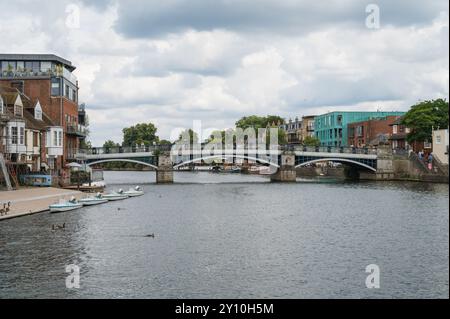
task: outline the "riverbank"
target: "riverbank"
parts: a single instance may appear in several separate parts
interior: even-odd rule
[[[78,191],[55,188],[49,187],[51,188],[25,188],[17,190],[0,192],[0,204],[3,208],[3,203],[11,202],[10,210],[7,215],[0,216],[0,220],[8,219],[32,214],[47,211],[49,206],[57,201],[61,198],[68,199],[73,196],[79,199],[82,197],[83,193]]]

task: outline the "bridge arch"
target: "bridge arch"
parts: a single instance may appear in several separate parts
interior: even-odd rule
[[[175,169],[186,165],[204,160],[217,159],[223,159],[221,160],[227,159],[231,157],[242,159],[252,160],[256,162],[258,162],[279,168],[280,167],[278,164],[259,158],[249,156],[239,155],[228,155],[230,156],[222,155],[214,155],[210,156],[206,156],[186,161],[176,164],[173,168]]]
[[[141,161],[129,159],[122,159],[118,158],[120,159],[107,159],[97,160],[86,164],[89,166],[103,163],[110,162],[128,162],[132,163],[139,164],[150,167],[155,168],[153,169],[158,170],[158,167],[152,164]]]
[[[317,159],[308,161],[295,166],[296,168],[306,166],[306,165],[315,163],[320,162],[331,161],[340,163],[344,162],[354,164],[360,166],[374,172],[378,171],[374,168],[366,164],[356,161],[350,159],[340,158],[320,158],[322,159]]]

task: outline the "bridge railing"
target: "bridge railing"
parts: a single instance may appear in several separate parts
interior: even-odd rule
[[[79,149],[75,152],[80,155],[95,155],[110,154],[133,153],[142,153],[140,152],[146,153],[155,152],[156,150],[163,151],[171,151],[171,145],[150,145],[148,146],[140,146],[110,147],[112,148],[104,147],[95,147],[87,149]]]
[[[87,149],[82,149],[74,150],[74,153],[81,156],[86,155],[118,154],[123,153],[142,153],[140,152],[151,153],[157,151],[172,151],[172,145],[150,145],[148,146],[140,146],[110,147],[112,148],[104,147],[95,147]],[[377,148],[338,147],[326,146],[314,146],[292,145],[283,145],[278,148],[279,151],[313,152],[319,153],[334,153],[357,154],[364,154],[377,155]]]
[[[314,146],[292,145],[283,145],[279,150],[286,151],[309,152],[332,153],[360,154],[364,154],[377,155],[377,149],[373,148],[367,148],[345,147],[319,146]]]

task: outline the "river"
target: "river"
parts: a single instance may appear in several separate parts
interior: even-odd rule
[[[174,185],[156,185],[154,172],[104,172],[108,190],[131,187],[139,183],[145,192],[144,196],[58,214],[43,213],[0,222],[0,298],[449,298],[449,185],[401,182],[343,182],[328,180],[300,180],[294,184],[270,183],[266,177],[231,174],[176,172]],[[380,268],[380,288],[367,289],[365,267],[374,263]],[[66,289],[66,265],[78,265],[80,272],[80,288]],[[65,230],[52,231],[51,225],[66,223]]]

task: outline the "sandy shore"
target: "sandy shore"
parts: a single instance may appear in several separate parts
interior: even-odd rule
[[[22,216],[40,212],[47,211],[49,205],[55,203],[61,198],[68,199],[73,196],[79,199],[85,195],[81,192],[72,190],[67,190],[56,188],[25,188],[13,191],[0,191],[0,204],[2,208],[4,203],[11,202],[11,209],[8,215],[0,216],[0,220]]]

